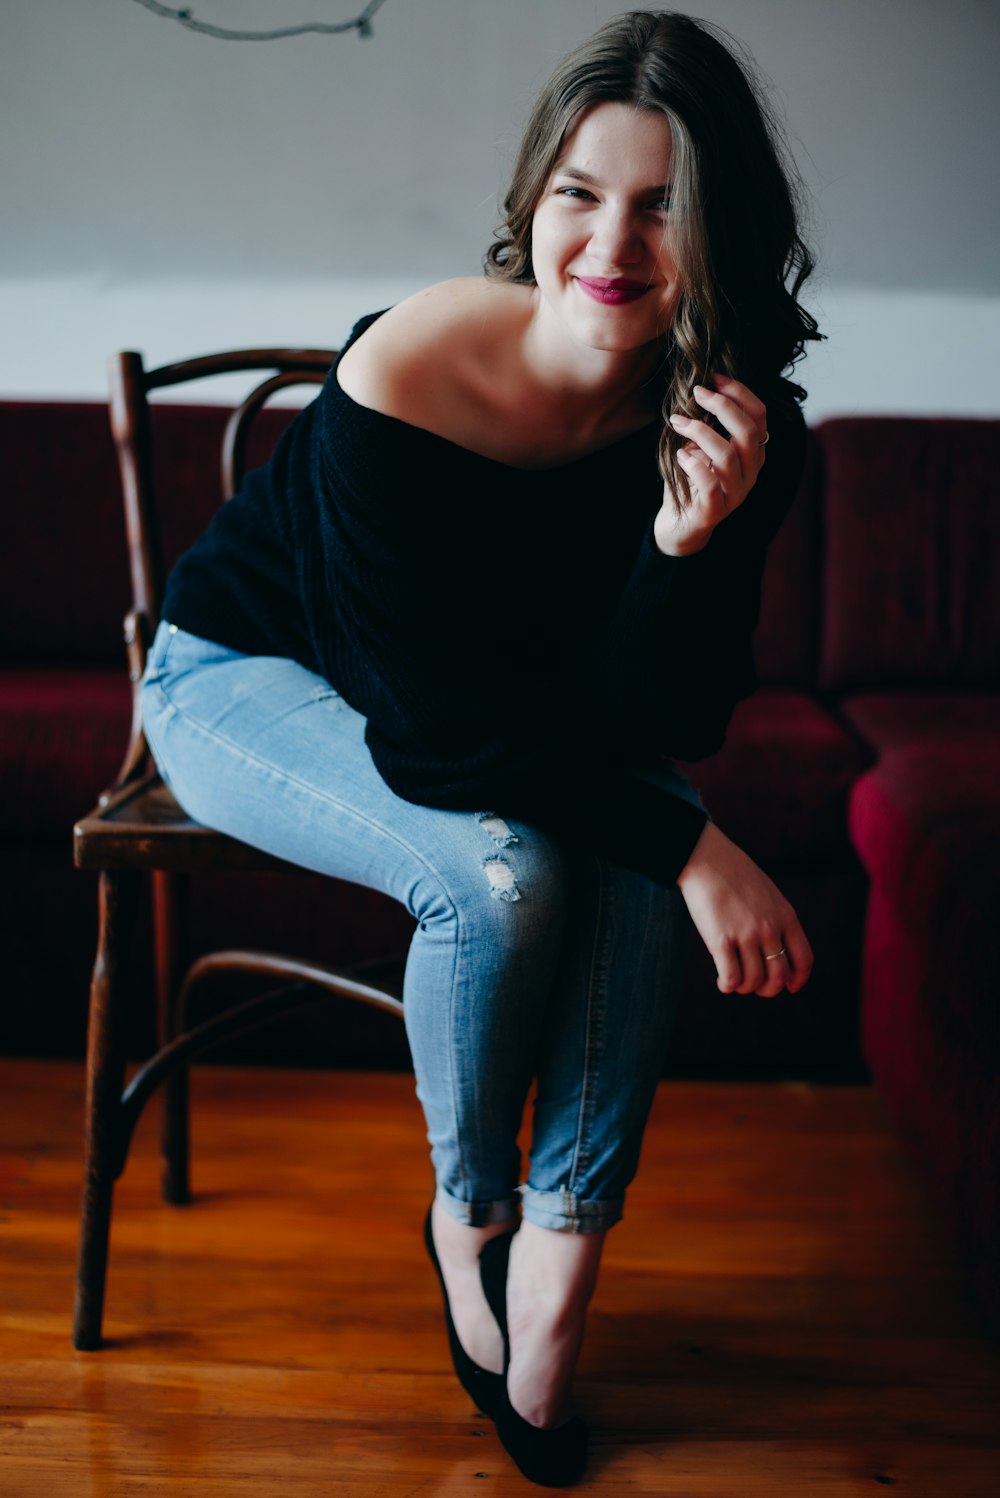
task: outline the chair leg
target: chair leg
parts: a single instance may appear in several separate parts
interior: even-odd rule
[[[132,942],[140,875],[131,871],[102,872],[99,879],[99,940],[91,987],[88,1029],[84,1176],[72,1341],[77,1350],[93,1350],[100,1347],[113,1190],[121,1165],[121,1099],[125,1060],[125,1032],[131,976]]]
[[[153,908],[158,1034],[158,1044],[162,1047],[175,1038],[177,1031],[176,1000],[182,976],[188,966],[189,894],[189,877],[183,874],[158,871],[153,876]],[[171,1072],[162,1086],[160,1147],[161,1163],[161,1195],[164,1202],[181,1206],[190,1201],[188,1067],[182,1066]]]

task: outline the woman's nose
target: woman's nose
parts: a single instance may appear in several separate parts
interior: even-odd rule
[[[591,253],[603,262],[603,268],[612,269],[638,263],[642,259],[643,245],[633,215],[609,207],[598,216],[591,238]]]

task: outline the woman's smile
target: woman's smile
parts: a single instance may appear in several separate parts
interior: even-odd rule
[[[585,294],[606,305],[620,305],[632,302],[647,294],[651,289],[650,284],[631,281],[624,278],[609,280],[597,278],[577,277],[577,284]]]

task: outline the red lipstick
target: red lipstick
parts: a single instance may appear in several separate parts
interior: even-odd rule
[[[606,305],[619,305],[632,302],[638,299],[651,289],[648,283],[632,281],[626,278],[609,279],[576,277],[577,283],[584,292],[593,299]]]

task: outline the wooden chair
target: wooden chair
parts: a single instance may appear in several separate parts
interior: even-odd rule
[[[197,358],[147,371],[139,354],[125,351],[111,360],[111,419],[121,470],[133,604],[123,628],[134,699],[131,735],[118,778],[74,829],[75,865],[99,872],[99,940],[91,987],[88,1029],[84,1182],[72,1344],[83,1351],[100,1347],[114,1183],[123,1172],[136,1123],[153,1090],[164,1083],[161,1141],[163,1199],[173,1204],[189,1201],[187,1063],[212,1044],[330,992],[403,1014],[400,998],[360,980],[360,968],[347,973],[273,953],[225,949],[188,964],[188,876],[195,871],[288,871],[292,866],[198,825],[185,815],[156,772],[142,730],[139,693],[146,655],[158,622],[165,578],[154,486],[149,392],[213,374],[272,371],[231,415],[222,444],[222,498],[227,499],[239,487],[250,424],[269,397],[284,386],[322,383],[335,355],[331,350],[256,349]],[[126,1021],[133,996],[129,954],[143,875],[151,876],[158,1048],[124,1087]],[[189,1028],[189,997],[199,983],[223,971],[270,975],[278,986]]]

